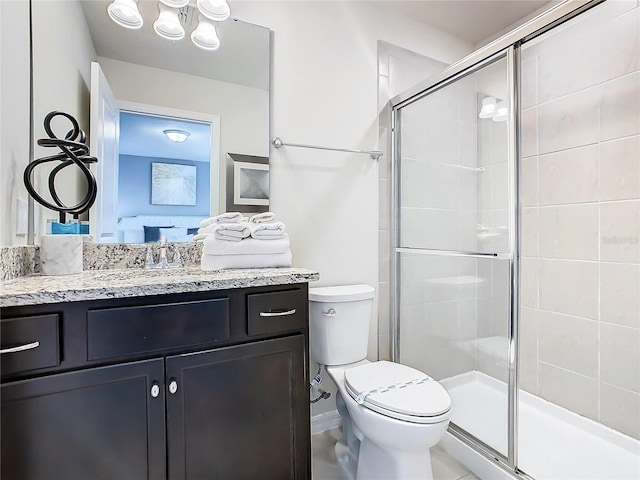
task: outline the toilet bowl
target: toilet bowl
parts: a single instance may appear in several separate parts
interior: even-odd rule
[[[336,446],[337,458],[354,472],[356,480],[433,479],[429,449],[439,441],[448,427],[451,407],[450,397],[440,384],[421,371],[401,364],[385,361],[370,362],[365,359],[374,288],[366,285],[346,286],[313,288],[309,290],[310,306],[310,344],[312,360],[326,366],[326,370],[338,388],[337,406],[343,422],[343,436]]]

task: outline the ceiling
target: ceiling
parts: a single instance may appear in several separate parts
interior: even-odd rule
[[[559,0],[550,1],[546,0],[410,0],[368,0],[379,8],[394,12],[430,26],[477,45],[503,31],[508,27],[548,5],[559,4]]]

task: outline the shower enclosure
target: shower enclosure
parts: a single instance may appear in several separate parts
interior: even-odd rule
[[[392,100],[394,129],[394,217],[396,237],[393,244],[394,359],[427,372],[445,386],[453,400],[452,423],[443,447],[482,455],[501,471],[541,479],[640,479],[640,110],[640,8],[637,1],[611,0],[588,2],[577,9],[566,1],[457,63],[433,79]]]

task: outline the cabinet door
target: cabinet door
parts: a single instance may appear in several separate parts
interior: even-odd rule
[[[224,348],[195,354],[171,357],[166,360],[167,382],[170,389],[167,397],[168,467],[170,480],[257,479],[306,479],[310,477],[309,426],[309,396],[306,376],[304,336],[297,335],[289,337]],[[177,389],[170,387],[175,380]]]
[[[162,359],[96,368],[4,384],[1,388],[1,479],[6,480],[49,480],[146,479],[159,480],[166,477],[165,423],[163,385],[164,367]],[[155,383],[160,389],[152,389]]]

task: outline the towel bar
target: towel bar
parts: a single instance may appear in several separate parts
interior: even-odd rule
[[[350,149],[311,145],[290,143],[286,143],[279,137],[274,137],[271,143],[275,148],[279,148],[283,146],[289,146],[307,148],[325,150],[345,152],[352,153],[361,153],[370,155],[371,159],[378,160],[384,153],[380,151],[369,151]]]

